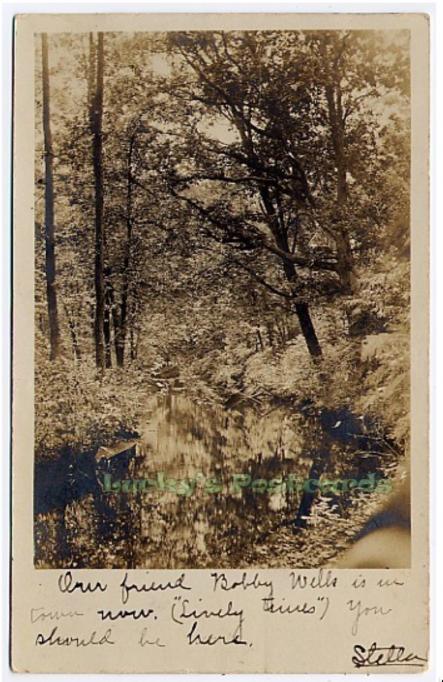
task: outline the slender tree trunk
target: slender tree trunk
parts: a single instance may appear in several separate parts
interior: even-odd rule
[[[343,227],[337,224],[336,240],[338,272],[342,287],[344,293],[348,294],[352,293],[354,283],[353,264],[353,257],[349,237]]]
[[[294,310],[297,316],[302,334],[310,354],[314,361],[318,361],[322,356],[322,350],[311,317],[308,304],[305,302],[298,302],[294,304]],[[283,265],[285,274],[288,281],[291,285],[295,284],[297,277],[294,264],[289,262],[285,261]]]
[[[87,71],[87,98],[89,119],[91,128],[93,124],[93,110],[95,93],[96,83],[96,47],[92,31],[89,35],[89,51]]]
[[[119,311],[117,306],[115,302],[115,297],[113,285],[109,284],[108,295],[109,295],[110,307],[114,331],[114,346],[116,361],[118,367],[123,367],[124,355],[121,354],[120,336],[121,314],[121,306]]]
[[[327,86],[327,99],[336,168],[337,172],[336,216],[334,220],[334,230],[337,253],[337,260],[342,287],[345,293],[352,293],[353,265],[353,259],[349,236],[344,220],[344,213],[348,197],[347,176],[347,166],[344,147],[344,124],[342,116],[341,92],[340,88],[334,90],[331,86]]]
[[[104,323],[103,328],[105,351],[105,364],[106,368],[112,368],[112,345],[111,340],[112,322],[114,318],[114,293],[111,279],[112,271],[109,266],[105,266],[104,269],[105,304],[104,315]]]
[[[133,154],[135,139],[135,134],[133,134],[129,141],[127,160],[127,181],[126,204],[126,247],[123,268],[123,278],[122,295],[120,311],[120,317],[118,325],[115,329],[115,345],[117,365],[120,367],[124,367],[124,361],[128,322],[128,305],[130,276],[132,241],[132,197],[133,187],[132,164]]]
[[[114,317],[115,337],[115,347],[117,366],[122,368],[124,365],[124,361],[127,330],[127,292],[123,291],[122,294],[122,300],[120,310],[120,317],[117,321]]]
[[[133,325],[131,325],[130,330],[130,356],[132,362],[136,359],[136,345],[134,331]]]
[[[75,358],[80,360],[81,356],[81,350],[78,338],[77,332],[77,328],[73,318],[64,301],[61,297],[61,303],[67,320],[72,342],[73,352]],[[77,294],[78,292],[78,286],[77,288]]]
[[[95,193],[95,271],[94,278],[96,303],[94,328],[96,365],[102,371],[105,365],[104,322],[105,302],[104,279],[104,256],[103,195],[103,142],[102,137],[104,62],[104,42],[103,33],[99,31],[97,45],[96,78],[94,94],[92,98],[91,125],[93,137],[93,162]]]
[[[294,304],[294,310],[298,318],[301,330],[309,352],[315,362],[322,356],[322,352],[311,317],[308,304],[300,302]],[[269,225],[276,243],[284,251],[289,252],[289,246],[287,238],[287,233],[283,225],[280,225],[270,196],[266,187],[260,187],[260,193],[269,221]],[[282,262],[284,272],[288,281],[292,286],[296,284],[297,275],[294,263],[283,259]]]
[[[53,159],[52,136],[50,124],[50,93],[48,55],[48,44],[47,33],[42,33],[42,75],[43,97],[43,121],[44,143],[45,173],[45,266],[50,345],[50,359],[53,360],[58,356],[60,347],[60,337],[58,317],[57,296],[55,281],[56,269],[54,224],[54,195],[53,172]]]
[[[74,355],[76,359],[81,359],[81,352],[78,340],[76,327],[74,322],[72,318],[68,318],[68,322],[73,346]]]
[[[300,325],[301,330],[311,356],[315,359],[319,359],[322,355],[321,347],[317,337],[313,323],[310,315],[309,308],[307,303],[295,303],[295,309]]]
[[[133,297],[131,303],[131,307],[130,314],[128,317],[129,341],[130,345],[130,357],[131,361],[137,360],[138,350],[138,346],[140,338],[140,331],[138,325],[136,321],[138,317],[139,306],[139,302],[137,298]]]
[[[105,365],[107,369],[112,367],[111,339],[111,306],[109,294],[107,285],[106,287],[105,299],[104,322],[103,329],[105,349]]]
[[[354,277],[353,270],[353,258],[349,235],[343,216],[348,197],[347,172],[347,163],[345,147],[345,119],[342,100],[341,79],[339,74],[330,72],[330,58],[327,54],[325,43],[321,43],[321,51],[325,67],[328,72],[328,80],[325,86],[325,91],[335,164],[337,169],[336,216],[334,220],[334,231],[337,253],[338,272],[344,293],[351,294],[352,290]]]

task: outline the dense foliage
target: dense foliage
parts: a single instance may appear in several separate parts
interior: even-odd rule
[[[260,410],[279,403],[293,416],[300,404],[312,403],[317,411],[342,408],[371,421],[397,454],[408,450],[409,426],[409,116],[408,34],[404,32],[198,32],[155,34],[54,35],[37,47],[36,93],[37,103],[35,238],[36,249],[35,440],[37,457],[53,456],[64,444],[79,450],[111,442],[119,431],[139,429],[149,396],[175,388],[199,403],[231,406],[246,399]],[[313,426],[298,415],[301,442],[309,449]],[[345,470],[349,460],[338,452],[338,471]]]

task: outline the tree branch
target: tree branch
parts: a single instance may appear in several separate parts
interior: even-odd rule
[[[238,259],[231,255],[230,258],[234,263],[247,272],[259,283],[272,293],[279,296],[287,299],[291,301],[293,297],[291,293],[282,291],[267,282],[264,278],[257,274],[254,270]]]
[[[171,187],[171,192],[178,198],[184,201],[198,212],[213,224],[220,228],[229,235],[238,237],[248,245],[255,241],[255,246],[260,246],[277,256],[283,260],[305,268],[332,271],[337,273],[337,263],[327,260],[314,258],[307,258],[293,254],[270,242],[263,233],[255,229],[251,233],[246,230],[237,223],[233,232],[229,230],[229,226],[208,210],[195,201],[178,193]]]

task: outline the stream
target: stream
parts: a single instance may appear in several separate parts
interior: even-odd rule
[[[302,494],[287,481],[309,477],[313,458],[312,445],[320,435],[330,454],[329,472],[333,471],[334,453],[344,449],[350,453],[350,474],[361,476],[378,470],[380,458],[387,455],[385,442],[368,434],[374,426],[347,410],[323,410],[313,415],[309,403],[294,411],[285,406],[269,407],[265,414],[249,404],[230,410],[199,405],[181,393],[153,396],[146,407],[146,418],[139,428],[140,440],[134,455],[96,462],[94,453],[84,453],[74,461],[65,455],[56,463],[36,466],[35,519],[35,562],[38,567],[139,568],[231,568],[245,566],[254,561],[254,546],[266,542],[267,535],[295,518]],[[311,439],[301,438],[300,421],[311,420]],[[360,452],[356,471],[353,453]]]

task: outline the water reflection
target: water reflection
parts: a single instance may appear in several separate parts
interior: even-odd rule
[[[309,530],[294,537],[291,529],[297,524],[303,528],[306,518],[315,525],[314,492],[304,493],[282,486],[271,493],[261,485],[277,479],[348,478],[359,480],[368,476],[383,477],[388,468],[395,467],[398,454],[377,423],[342,406],[334,409],[316,408],[309,400],[293,406],[270,407],[265,414],[250,406],[235,410],[200,405],[182,394],[170,392],[167,396],[154,396],[146,406],[144,423],[140,424],[141,439],[135,458],[127,448],[120,456],[96,462],[95,451],[65,457],[62,452],[58,461],[36,464],[35,497],[35,563],[37,567],[140,568],[237,568],[293,565],[310,558]],[[321,499],[326,541],[318,559],[321,565],[337,552],[337,533],[331,533],[339,521],[346,522],[354,495],[327,493]],[[341,540],[354,531],[344,527]],[[50,471],[58,473],[58,477],[44,475]]]
[[[299,502],[298,494],[284,489],[271,494],[232,483],[239,476],[250,476],[252,480],[305,475],[307,464],[300,455],[302,450],[294,423],[283,408],[274,408],[263,416],[250,407],[239,412],[197,405],[180,393],[154,397],[147,406],[145,423],[140,426],[142,441],[137,458],[126,474],[127,480],[147,479],[156,482],[156,486],[134,492],[104,492],[98,495],[91,495],[69,504],[64,515],[66,543],[70,549],[69,565],[78,567],[141,568],[174,568],[237,567],[247,565],[247,557],[256,542],[263,541],[267,533],[295,513]],[[168,492],[174,480],[176,492]],[[65,552],[63,566],[67,565]]]
[[[293,472],[298,455],[296,435],[284,413],[277,409],[262,417],[250,408],[242,413],[215,409],[209,410],[191,402],[183,396],[173,394],[151,406],[151,413],[143,431],[145,454],[138,468],[138,476],[154,479],[159,470],[168,479],[196,481],[192,494],[182,495],[160,491],[151,493],[141,499],[141,534],[136,565],[157,567],[198,566],[235,566],[241,564],[242,552],[261,535],[287,515],[288,507],[297,505],[295,496],[281,491],[271,495],[252,490],[239,484],[239,476],[270,479]],[[215,482],[208,493],[208,479]]]

